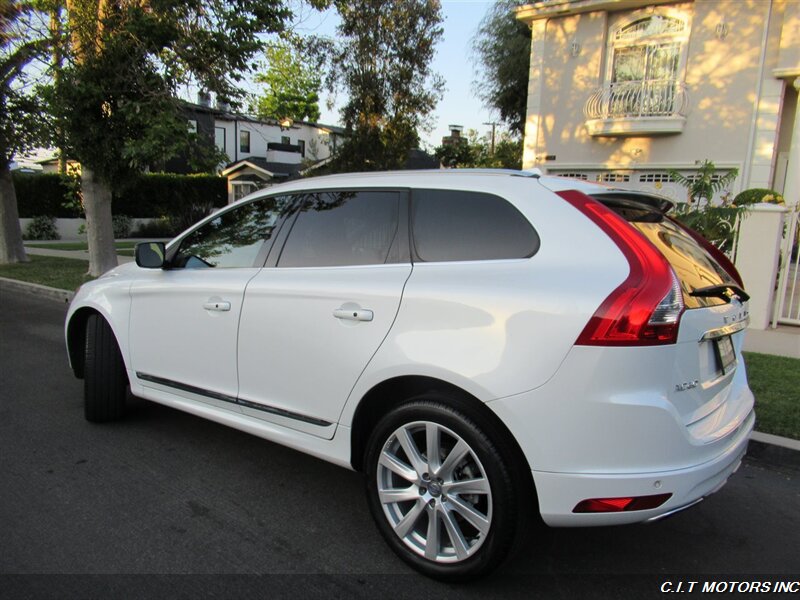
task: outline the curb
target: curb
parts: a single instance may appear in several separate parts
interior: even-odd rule
[[[64,303],[69,303],[74,296],[74,292],[28,282],[2,277],[0,277],[0,287],[4,290],[12,290],[36,295],[44,297]]]
[[[74,296],[74,292],[18,280],[0,277],[0,283],[5,290],[9,289],[42,296],[64,303],[69,303]],[[800,451],[800,440],[797,440],[760,432],[753,431],[750,439],[754,442],[761,446],[775,446],[784,450],[787,455],[792,455],[792,451],[796,452]]]
[[[754,441],[777,446],[791,450],[800,451],[800,440],[796,440],[792,439],[765,433],[754,431],[751,435],[751,439]]]

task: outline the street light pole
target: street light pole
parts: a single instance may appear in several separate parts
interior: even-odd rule
[[[491,141],[491,154],[494,155],[495,151],[495,136],[496,128],[499,123],[495,122],[485,122],[482,124],[492,126]]]

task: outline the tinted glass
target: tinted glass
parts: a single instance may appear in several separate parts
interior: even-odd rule
[[[689,295],[697,289],[713,285],[728,284],[738,285],[716,259],[681,227],[665,217],[661,212],[651,207],[622,199],[616,199],[612,197],[598,197],[598,199],[623,217],[657,247],[670,263],[679,279],[683,290],[684,301],[687,308],[695,308],[726,304],[725,300],[713,297],[696,297]]]
[[[400,194],[396,192],[361,191],[357,192],[325,192],[309,194],[306,198],[285,245],[278,263],[278,267],[315,267],[381,264],[398,260],[394,253],[390,253],[398,228]]]
[[[218,267],[222,268],[243,267],[252,267],[255,260],[265,241],[269,240],[278,221],[290,201],[288,198],[279,197],[257,200],[221,214],[185,237],[172,263],[177,267],[194,268]]]
[[[517,209],[504,199],[490,194],[473,192],[432,190],[415,190],[412,197],[413,213],[413,231],[415,250],[420,260],[429,262],[442,261],[461,261],[524,258],[532,256],[539,249],[539,237],[529,222]]]

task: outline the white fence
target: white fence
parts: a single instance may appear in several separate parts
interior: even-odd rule
[[[800,325],[800,205],[798,205],[786,215],[783,238],[780,251],[780,267],[773,314],[772,327],[776,328],[778,324]]]

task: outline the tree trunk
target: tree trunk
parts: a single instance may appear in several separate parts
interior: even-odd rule
[[[114,242],[111,203],[112,196],[110,187],[104,182],[98,180],[90,170],[83,166],[82,173],[82,185],[83,201],[87,222],[87,235],[89,254],[89,274],[96,277],[117,266],[118,262]]]
[[[6,264],[22,262],[27,262],[27,258],[22,239],[22,234],[19,220],[16,194],[8,163],[0,160],[0,264]]]

